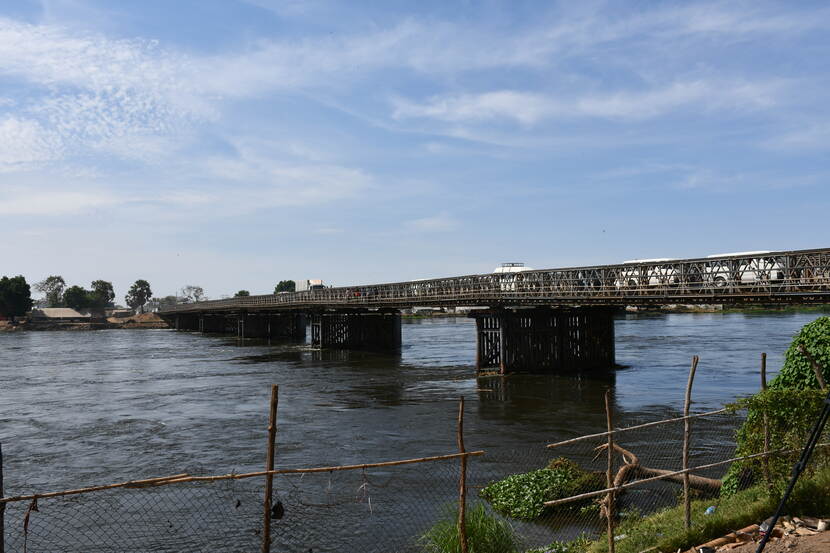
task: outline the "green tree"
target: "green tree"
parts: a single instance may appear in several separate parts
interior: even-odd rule
[[[91,306],[92,292],[89,291],[79,286],[75,285],[68,288],[64,291],[63,298],[63,304],[71,309],[82,310]]]
[[[169,295],[162,298],[153,298],[153,301],[157,303],[160,308],[164,308],[176,305],[178,302],[178,298],[173,295]]]
[[[92,290],[91,292],[90,301],[91,305],[99,308],[112,306],[115,295],[112,283],[101,280],[96,280],[91,283]]]
[[[62,304],[63,293],[66,288],[66,283],[62,276],[56,275],[52,275],[42,281],[35,284],[35,289],[45,295],[46,302],[48,307],[60,307]]]
[[[277,294],[281,292],[296,292],[296,285],[295,281],[291,280],[282,280],[275,286],[274,294]]]
[[[250,296],[250,292],[246,290],[239,290],[239,291],[235,293],[234,297],[246,297]]]
[[[204,296],[204,291],[201,286],[193,285],[187,285],[181,289],[181,293],[182,297],[188,302],[198,302],[202,300]]]
[[[139,279],[130,288],[125,298],[127,305],[134,309],[139,309],[143,313],[143,307],[152,296],[150,285],[146,280]]]
[[[31,290],[29,285],[23,276],[10,277],[4,276],[0,280],[0,314],[10,318],[13,323],[17,316],[25,315],[32,307]]]

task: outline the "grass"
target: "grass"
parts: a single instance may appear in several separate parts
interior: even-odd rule
[[[507,522],[488,512],[484,504],[478,502],[466,512],[466,519],[469,553],[522,553],[522,548],[511,525]],[[445,515],[420,538],[426,553],[460,553],[461,549],[457,528],[457,505],[451,505],[446,508]],[[568,542],[555,542],[547,546],[524,551],[524,553],[584,553],[591,542],[588,538],[583,536]]]
[[[465,519],[468,539],[469,553],[519,553],[519,545],[512,526],[508,523],[489,513],[483,504],[478,503],[467,509]],[[447,507],[445,517],[430,528],[420,539],[427,553],[460,553],[461,549],[457,526],[457,506]]]
[[[622,522],[616,530],[616,536],[626,536],[616,542],[616,553],[637,553],[654,546],[658,552],[671,552],[690,548],[765,519],[773,513],[778,502],[777,498],[771,497],[767,486],[760,485],[739,492],[727,498],[692,501],[692,528],[686,532],[683,522],[684,518],[682,505],[664,510],[643,518],[633,517]],[[827,516],[830,512],[830,470],[826,468],[812,478],[800,481],[788,503],[787,514],[796,515]],[[606,539],[598,539],[588,549],[589,553],[603,553],[607,551]],[[704,511],[711,505],[717,506],[713,515],[705,515]]]

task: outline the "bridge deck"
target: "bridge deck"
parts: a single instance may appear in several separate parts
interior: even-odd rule
[[[821,249],[762,253],[666,261],[647,261],[614,265],[538,270],[510,273],[473,275],[394,283],[328,288],[320,290],[243,297],[177,305],[162,310],[160,314],[188,312],[255,310],[314,310],[351,308],[394,309],[418,306],[523,306],[546,305],[556,306],[597,305],[605,306],[715,303],[736,305],[829,303],[830,299],[830,249]]]

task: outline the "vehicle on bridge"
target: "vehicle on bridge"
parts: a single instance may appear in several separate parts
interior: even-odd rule
[[[768,251],[751,251],[720,254],[707,256],[707,259],[718,258],[718,261],[713,261],[704,268],[704,279],[706,283],[718,288],[726,288],[729,284],[738,285],[753,285],[764,284],[771,285],[783,283],[785,276],[784,267],[775,256],[764,255],[772,253]],[[727,258],[745,258],[735,261]]]
[[[309,291],[321,290],[325,289],[322,279],[310,279],[306,281],[306,289]]]
[[[637,288],[641,286],[660,286],[677,285],[681,283],[680,275],[676,267],[669,263],[676,260],[671,258],[658,258],[654,259],[642,259],[623,261],[624,268],[620,270],[614,284],[617,289],[630,288]],[[657,263],[660,265],[651,265]]]
[[[493,275],[498,275],[499,289],[505,292],[511,292],[516,291],[521,287],[524,277],[520,273],[533,270],[532,268],[526,267],[524,263],[516,262],[510,262],[508,263],[503,263],[493,271]]]

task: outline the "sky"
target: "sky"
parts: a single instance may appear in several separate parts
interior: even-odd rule
[[[32,283],[55,273],[82,287],[97,279],[112,281],[120,300],[135,279],[148,279],[156,296],[172,295],[185,285],[201,285],[212,299],[243,289],[268,294],[280,279],[319,279],[336,286],[489,272],[501,262],[524,262],[535,269],[613,263],[629,259],[698,257],[723,252],[829,247],[830,195],[830,6],[823,2],[544,2],[253,0],[13,0],[0,5],[0,275],[23,275]]]

